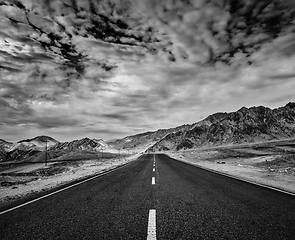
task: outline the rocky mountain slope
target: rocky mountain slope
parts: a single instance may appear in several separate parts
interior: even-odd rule
[[[117,150],[110,148],[108,144],[101,139],[90,139],[86,137],[78,140],[76,140],[69,142],[65,142],[59,143],[52,147],[51,150],[79,150],[98,151],[107,150],[111,151],[115,151]]]
[[[46,144],[48,148],[48,149],[58,143],[60,143],[58,141],[50,137],[46,136],[38,136],[34,138],[22,140],[15,143],[12,142],[8,142],[4,140],[0,140],[0,161],[4,161],[19,160],[25,159],[45,150]]]
[[[11,142],[6,141],[2,139],[0,139],[0,149],[3,151],[7,151],[11,149],[14,144]]]
[[[243,107],[237,111],[228,113],[224,112],[212,114],[203,120],[190,125],[184,125],[168,129],[160,129],[156,131],[143,133],[108,142],[107,143],[100,139],[93,139],[85,138],[68,142],[59,142],[51,137],[41,136],[13,143],[0,139],[0,161],[16,160],[21,161],[25,160],[36,161],[44,159],[45,147],[47,143],[47,148],[52,158],[61,158],[65,152],[66,154],[79,152],[80,155],[91,153],[96,154],[100,151],[118,153],[118,149],[123,153],[138,151],[155,151],[188,149],[202,146],[219,145],[224,145],[262,141],[277,139],[291,138],[295,137],[295,103],[291,102],[283,107],[272,109],[263,106],[247,108]]]
[[[94,155],[101,151],[110,152],[117,152],[117,150],[112,148],[105,142],[101,139],[93,139],[85,138],[68,142],[60,142],[50,137],[46,136],[38,136],[31,139],[22,140],[16,143],[8,142],[4,140],[0,140],[0,161],[28,161],[33,162],[44,161],[45,157],[45,150],[47,148],[48,158],[56,158],[69,153],[69,152],[83,154],[83,152],[88,154],[92,151]]]
[[[190,126],[189,128],[182,131],[178,131],[168,134],[148,149],[150,151],[175,150],[188,149],[201,146],[242,143],[262,141],[295,137],[295,103],[291,102],[285,106],[273,110],[269,108],[261,106],[248,108],[244,107],[235,112],[225,113],[217,113],[209,116],[205,119]]]
[[[13,144],[12,148],[9,150],[12,151],[16,149],[21,150],[34,150],[41,151],[45,149],[46,145],[49,148],[53,146],[59,142],[51,137],[47,136],[37,136],[37,137],[30,139],[22,140],[18,142],[14,145]]]
[[[179,132],[187,130],[192,126],[190,125],[183,125],[175,128],[167,129],[160,129],[156,131],[143,133],[135,135],[125,137],[125,138],[112,141],[109,141],[108,144],[114,148],[124,150],[129,149],[129,150],[138,152],[139,151],[145,151],[145,150],[159,141],[168,134],[175,132]]]

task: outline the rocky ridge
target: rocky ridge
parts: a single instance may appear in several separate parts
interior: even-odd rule
[[[0,161],[38,161],[44,160],[46,148],[50,156],[54,157],[58,157],[69,151],[74,152],[80,151],[81,152],[85,151],[92,152],[99,152],[104,150],[108,152],[115,152],[116,150],[108,146],[106,142],[101,139],[93,139],[85,138],[68,142],[60,142],[51,137],[47,136],[38,136],[31,139],[22,140],[15,143],[7,141],[0,139]]]
[[[109,141],[108,144],[117,149],[123,149],[121,150],[127,149],[137,151],[143,151],[145,150],[159,141],[167,135],[176,132],[181,132],[189,129],[191,126],[187,124],[188,125],[182,125],[174,128],[166,129],[160,129],[156,131],[147,132],[134,135],[125,137],[125,138],[112,141]]]
[[[93,153],[103,151],[117,153],[119,149],[121,153],[127,150],[136,151],[150,151],[181,150],[194,148],[203,146],[226,145],[230,145],[240,143],[247,143],[295,137],[295,102],[290,102],[284,106],[276,109],[261,106],[248,108],[243,107],[235,112],[226,113],[226,112],[215,113],[196,123],[183,125],[174,128],[166,129],[160,129],[156,131],[137,134],[113,141],[105,142],[101,139],[94,139],[84,138],[68,142],[60,142],[48,136],[40,136],[30,139],[22,140],[16,143],[8,142],[4,140],[0,139],[0,161],[4,161],[17,160],[21,161],[25,159],[44,159],[44,152],[46,144],[48,149],[54,156],[59,156],[64,152],[89,151]]]
[[[65,142],[59,143],[54,146],[53,146],[51,150],[83,150],[96,151],[100,151],[109,148],[108,144],[101,139],[91,139],[86,137],[78,140],[74,140],[70,142]]]
[[[295,137],[295,102],[291,102],[283,107],[272,109],[262,106],[249,108],[243,107],[236,112],[224,113],[217,113],[209,116],[205,119],[201,121],[191,125],[191,127],[183,131],[178,131],[168,134],[163,138],[148,149],[148,151],[179,150],[188,149],[203,146],[244,143],[263,141]]]

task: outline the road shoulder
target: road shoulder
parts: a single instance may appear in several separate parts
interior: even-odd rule
[[[46,192],[51,192],[55,190],[90,177],[116,168],[137,159],[139,155],[135,155],[126,158],[118,159],[109,159],[103,162],[94,160],[85,161],[74,164],[70,163],[67,165],[58,166],[58,169],[63,171],[58,171],[53,174],[45,175],[47,174],[38,174],[39,172],[43,172],[53,168],[54,163],[50,163],[46,166],[43,165],[31,171],[27,171],[28,169],[32,170],[32,166],[17,168],[14,174],[7,174],[2,172],[0,177],[1,182],[0,191],[0,208],[6,208],[6,206],[12,205],[17,202],[21,202],[25,199],[31,199],[32,196],[39,195]],[[9,184],[4,184],[2,183],[11,183]]]
[[[204,159],[195,151],[188,152],[166,152],[166,154],[172,158],[198,166],[207,169],[215,171],[229,175],[239,179],[279,189],[291,193],[295,193],[295,174],[291,173],[272,171],[269,169],[262,168],[250,165],[251,164],[245,164],[245,162],[240,159],[222,159],[220,160],[216,159],[212,160],[208,160],[208,157]],[[207,153],[201,153],[204,154],[209,154]]]

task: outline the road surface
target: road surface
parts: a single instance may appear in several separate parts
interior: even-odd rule
[[[119,239],[227,239],[295,239],[295,197],[204,170],[170,158],[164,154],[150,155],[142,156],[137,160],[124,167],[92,180],[9,212],[0,215],[0,239],[108,239],[112,240]]]

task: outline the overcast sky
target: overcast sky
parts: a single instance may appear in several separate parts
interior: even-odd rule
[[[244,106],[248,107],[262,105],[275,108],[295,100],[295,1],[288,0],[127,0],[0,0],[0,138],[11,141],[16,141],[41,135],[49,135],[60,141],[67,141],[84,137],[110,139],[119,138],[138,133],[196,122],[215,112],[226,112],[235,111]]]

